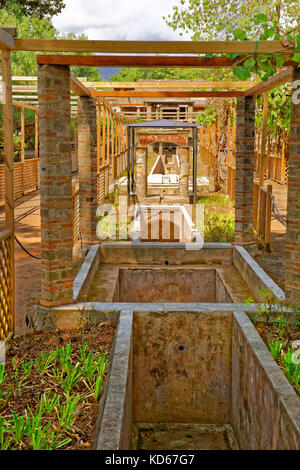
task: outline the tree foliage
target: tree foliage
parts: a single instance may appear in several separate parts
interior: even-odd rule
[[[50,18],[60,13],[66,6],[63,0],[0,0],[0,8],[9,10],[17,6],[21,14],[30,18],[30,17],[35,16],[41,19]]]
[[[253,23],[253,18],[256,13],[264,23],[268,23],[270,28],[274,28],[274,33],[284,37],[291,29],[296,28],[300,15],[300,5],[298,0],[230,0],[226,1],[222,0],[181,0],[173,8],[173,13],[164,18],[169,26],[174,30],[180,30],[182,35],[184,33],[192,33],[192,40],[225,40],[232,31],[239,29],[245,32],[245,38],[256,39],[265,32],[262,22]]]
[[[166,20],[167,24],[172,28],[192,33],[192,40],[202,40],[207,39],[214,40],[218,39],[247,41],[251,39],[260,40],[282,40],[283,44],[294,40],[296,51],[292,59],[300,64],[300,26],[299,22],[300,12],[300,5],[298,0],[229,0],[229,2],[200,0],[180,0],[180,6],[173,6],[173,15],[170,14]],[[233,68],[234,75],[240,80],[248,80],[253,73],[264,81],[276,73],[276,69],[284,66],[285,58],[281,51],[275,54],[253,54],[249,55],[243,54],[225,54],[228,58],[239,61]],[[206,55],[207,58],[213,55]]]
[[[110,81],[125,81],[134,82],[140,80],[204,80],[208,81],[215,80],[237,80],[230,69],[220,69],[178,68],[122,68],[120,72],[114,75],[110,79]]]
[[[0,22],[1,26],[10,27],[17,27],[18,37],[49,39],[87,39],[87,35],[81,35],[77,36],[73,33],[63,34],[56,30],[48,17],[42,19],[35,15],[30,17],[24,15],[19,7],[15,5],[7,9],[0,10]],[[37,67],[36,58],[37,52],[31,51],[12,51],[12,74],[19,76],[37,76]],[[72,72],[77,76],[83,76],[88,78],[88,80],[101,80],[101,77],[96,67],[73,67]]]

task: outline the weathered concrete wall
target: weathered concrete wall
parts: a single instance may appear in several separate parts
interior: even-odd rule
[[[254,167],[254,156],[255,144],[254,135],[255,113],[255,97],[247,96],[248,97],[237,98],[237,124],[236,147],[236,179],[235,202],[235,242],[240,244],[252,242],[253,238],[252,230],[253,226],[253,189]]]
[[[289,165],[288,188],[287,220],[286,243],[285,289],[288,299],[294,302],[300,303],[300,202],[300,113],[300,103],[296,104],[292,99],[291,112],[291,124],[289,138]],[[293,82],[300,81],[300,69],[293,69]]]
[[[170,313],[166,312],[162,314],[155,313],[135,312],[134,319],[133,392],[133,422],[196,423],[228,423],[230,419],[231,375],[231,339],[232,317],[231,312],[194,313],[178,311]]]
[[[96,235],[97,218],[96,213],[98,203],[97,202],[97,108],[94,99],[86,96],[78,97],[78,166],[79,186],[80,208],[80,231],[83,245],[86,246],[99,242]]]
[[[105,264],[117,264],[134,265],[147,264],[162,265],[205,264],[211,265],[220,264],[228,265],[232,264],[232,247],[229,245],[224,248],[218,244],[205,244],[203,249],[199,250],[186,250],[185,243],[144,243],[144,242],[133,244],[130,242],[105,242],[100,245],[101,255],[101,262]]]
[[[231,421],[240,449],[247,450],[296,449],[300,450],[300,402],[294,391],[276,363],[249,319],[246,313],[234,313],[232,332],[232,392]]]
[[[42,281],[41,304],[46,307],[70,303],[73,295],[72,250],[73,245],[72,226],[72,170],[71,147],[70,108],[70,71],[68,66],[38,65],[39,124],[40,185],[41,201],[41,231]]]
[[[100,410],[99,423],[100,431],[96,443],[97,450],[130,450],[132,415],[132,332],[133,311],[121,311],[118,328],[116,334],[113,358],[106,388],[106,395],[102,402]]]
[[[199,269],[161,268],[121,268],[119,278],[119,302],[140,302],[144,303],[151,302],[216,302],[216,273],[215,269]]]
[[[250,255],[244,247],[235,246],[233,249],[233,263],[236,268],[239,272],[243,280],[247,284],[255,299],[259,301],[264,301],[264,296],[258,292],[264,290],[269,290],[276,298],[284,300],[285,296],[284,292],[278,286],[265,272],[256,262]]]

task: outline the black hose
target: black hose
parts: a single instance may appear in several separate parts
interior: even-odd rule
[[[29,252],[22,244],[18,239],[15,234],[14,237],[16,241],[21,248],[22,249],[30,256],[35,259],[40,260],[43,258],[39,257],[38,257]]]

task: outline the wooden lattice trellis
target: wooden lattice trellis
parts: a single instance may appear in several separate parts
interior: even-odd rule
[[[14,323],[13,309],[14,305],[14,293],[13,285],[14,287],[13,272],[13,233],[9,230],[5,230],[0,235],[0,339],[3,340],[13,331]]]

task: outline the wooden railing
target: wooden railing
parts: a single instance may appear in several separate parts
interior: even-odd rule
[[[14,162],[14,196],[15,200],[21,197],[29,192],[33,191],[39,187],[39,159],[30,159],[23,162]],[[4,164],[0,164],[0,206],[5,205],[5,173]]]
[[[235,200],[235,185],[236,173],[236,169],[232,166],[228,164],[227,167],[227,177],[226,188],[226,192],[230,197],[233,200]]]
[[[14,259],[13,255],[14,245],[14,241],[13,232],[10,230],[6,230],[0,233],[0,339],[3,340],[14,330],[14,275],[14,265],[13,267]]]
[[[112,174],[112,178],[115,179],[126,170],[127,166],[127,151],[123,151],[113,156]]]

